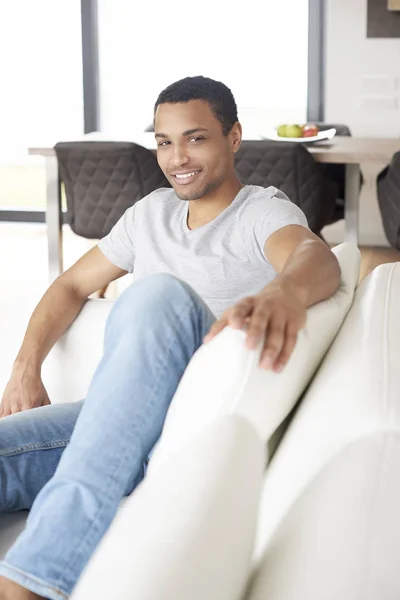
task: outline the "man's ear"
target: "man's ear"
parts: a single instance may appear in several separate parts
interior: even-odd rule
[[[241,144],[242,136],[242,128],[240,123],[236,122],[232,127],[232,128],[229,134],[231,139],[232,152],[236,153],[238,151]]]

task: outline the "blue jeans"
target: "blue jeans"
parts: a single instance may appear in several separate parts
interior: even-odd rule
[[[51,600],[63,600],[68,597],[90,557],[112,521],[122,498],[131,493],[144,476],[144,464],[161,433],[169,405],[187,365],[216,318],[197,294],[185,283],[167,274],[158,274],[136,281],[117,300],[107,320],[104,343],[104,354],[96,371],[84,401],[46,406],[0,418],[0,513],[30,509],[26,527],[0,563],[0,574]]]

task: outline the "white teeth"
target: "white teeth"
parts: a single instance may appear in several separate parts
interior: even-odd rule
[[[178,179],[188,178],[191,177],[197,173],[198,172],[192,172],[192,173],[177,175],[179,174],[175,175]]]

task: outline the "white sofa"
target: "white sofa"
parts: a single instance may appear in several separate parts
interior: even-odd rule
[[[259,350],[251,352],[244,347],[244,333],[228,328],[195,354],[173,399],[161,439],[153,455],[146,478],[122,506],[71,595],[74,600],[133,600],[240,600],[393,600],[400,597],[400,571],[397,567],[400,547],[399,485],[396,478],[400,470],[399,404],[396,395],[400,378],[395,360],[400,349],[396,328],[400,323],[400,265],[392,264],[378,267],[354,293],[358,278],[359,255],[356,248],[346,243],[335,249],[342,268],[342,285],[334,297],[308,310],[307,322],[286,369],[279,375],[258,369]],[[83,397],[101,352],[103,327],[112,301],[90,301],[47,360],[44,378],[53,401],[71,401]],[[0,517],[0,556],[5,552],[25,524],[25,512]]]

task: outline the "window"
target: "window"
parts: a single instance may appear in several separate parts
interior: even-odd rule
[[[0,52],[2,57],[0,106],[1,134],[0,157],[0,220],[2,209],[45,209],[45,180],[44,159],[40,157],[28,157],[27,147],[53,144],[62,139],[67,139],[83,133],[83,97],[81,43],[81,23],[80,0],[15,0],[0,4]]]
[[[152,121],[152,108],[160,91],[174,81],[189,75],[205,75],[222,81],[230,87],[237,101],[240,119],[246,133],[258,133],[282,122],[306,121],[308,34],[308,0],[259,1],[250,0],[240,3],[226,3],[207,0],[189,8],[185,0],[176,0],[172,4],[159,0],[137,4],[128,0],[98,0],[101,128],[105,132],[123,136],[141,130]]]

